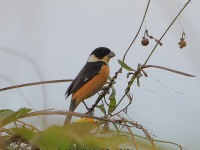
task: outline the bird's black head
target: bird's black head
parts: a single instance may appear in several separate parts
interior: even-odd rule
[[[100,48],[96,48],[90,55],[88,59],[88,62],[96,62],[100,61],[104,62],[108,64],[108,63],[110,59],[111,58],[115,56],[114,52],[113,52],[109,49],[105,47],[98,47]]]
[[[98,47],[100,48],[96,48],[90,55],[93,55],[99,59],[101,59],[107,55],[111,52],[111,50],[105,47]]]

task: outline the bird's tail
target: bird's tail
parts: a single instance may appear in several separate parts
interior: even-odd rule
[[[75,112],[74,111],[76,108],[76,100],[71,100],[69,111]],[[69,125],[72,117],[72,116],[73,115],[68,114],[65,120],[64,125],[65,127],[68,123]]]

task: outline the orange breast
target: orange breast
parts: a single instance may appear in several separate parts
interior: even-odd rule
[[[106,82],[109,77],[110,72],[109,70],[109,66],[107,65],[103,65],[98,75],[97,75],[92,79],[89,81],[82,87],[76,92],[72,94],[72,100],[76,100],[76,105],[77,105],[82,101],[88,98],[96,91],[102,88]]]

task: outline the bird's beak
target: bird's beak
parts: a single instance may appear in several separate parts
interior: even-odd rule
[[[111,51],[110,52],[108,55],[109,58],[111,58],[115,56],[115,53]]]

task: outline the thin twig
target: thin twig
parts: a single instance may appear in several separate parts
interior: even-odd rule
[[[113,116],[117,115],[124,111],[128,109],[128,108],[132,103],[133,98],[130,99],[129,97],[129,102],[123,109],[112,115]],[[122,102],[122,98],[124,97],[122,97],[119,102],[116,106],[115,108],[116,110],[116,108],[120,103],[121,100]],[[127,95],[127,94],[126,93],[126,95]],[[125,95],[124,94],[124,96],[125,96]]]
[[[146,17],[147,13],[151,0],[149,0],[147,4],[143,18],[137,33],[136,34],[134,38],[126,51],[123,57],[123,60],[122,61],[124,62],[127,54],[130,49],[137,38],[143,25],[144,21]]]
[[[181,145],[178,144],[173,142],[165,141],[161,140],[157,140],[153,139],[154,142],[158,142],[167,144],[171,144],[179,147],[181,149],[179,150],[183,150]],[[125,131],[119,131],[122,133],[132,135],[138,138],[145,139],[146,140],[150,140],[148,138],[135,134]],[[99,131],[99,133],[108,133],[108,131],[111,132],[116,133],[117,132],[118,134],[118,131],[109,130],[107,131]]]
[[[163,143],[175,145],[179,147],[181,149],[179,150],[183,150],[182,146],[176,143],[167,141],[157,140],[155,140],[153,141]]]
[[[32,125],[31,125],[19,120],[16,121],[31,128],[34,129],[39,132],[40,130],[35,127]]]
[[[177,15],[173,20],[166,30],[163,34],[159,40],[160,42],[162,40],[165,35],[174,23],[183,11],[189,3],[191,0],[188,0],[188,1],[183,7]],[[155,46],[148,57],[145,62],[144,64],[145,66],[152,55],[158,45],[158,44],[157,42]]]
[[[133,133],[131,129],[130,130],[130,126],[129,128],[126,122],[125,123],[126,127],[128,131],[131,136],[133,142],[135,146],[135,150],[138,150],[138,146],[136,141],[135,140],[134,134]]]
[[[154,150],[156,150],[156,145],[155,147],[154,141],[146,129],[141,125],[132,121],[128,120],[124,118],[122,118],[122,122],[125,122],[130,124],[136,127],[137,128],[142,130],[145,135],[152,145]]]
[[[66,82],[70,82],[74,80],[70,79],[64,79],[62,80],[53,80],[45,81],[35,82],[22,84],[11,86],[3,88],[0,89],[0,93],[2,91],[10,90],[11,89],[20,88],[28,86],[31,86],[45,84],[55,83]]]
[[[162,69],[168,71],[182,75],[190,77],[194,77],[196,76],[186,73],[176,70],[165,67],[154,65],[144,65],[140,67],[143,69],[144,68],[150,68],[150,67]]]
[[[138,64],[138,68],[137,69],[133,74],[132,78],[131,79],[128,83],[128,85],[126,89],[125,88],[125,93],[124,94],[119,101],[115,108],[116,109],[125,97],[129,92],[131,87],[134,82],[134,81],[138,76],[140,74],[141,70],[140,64]],[[129,103],[128,105],[130,105]]]

